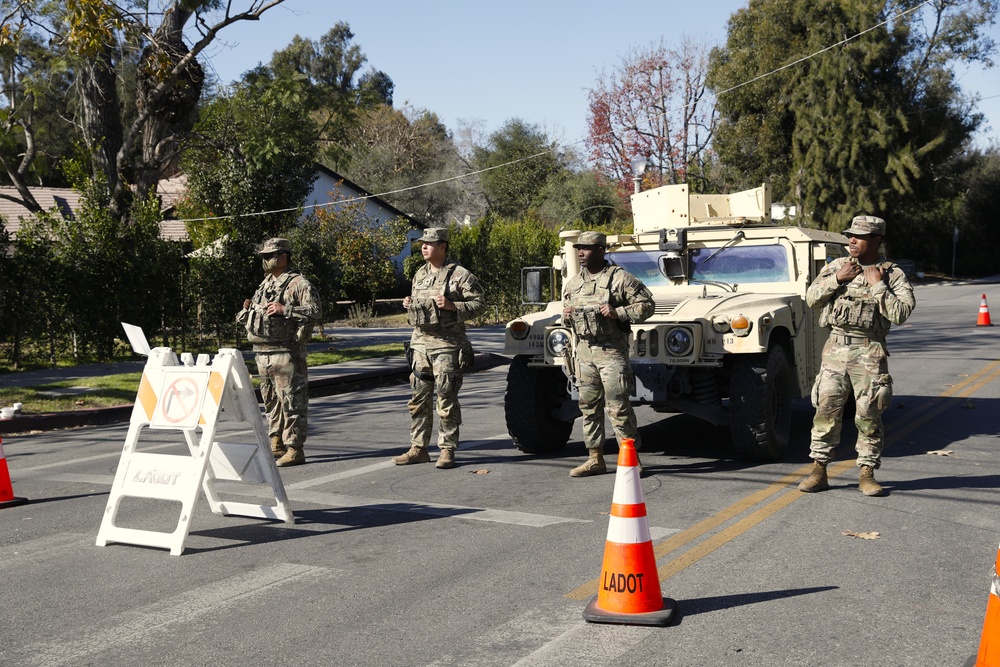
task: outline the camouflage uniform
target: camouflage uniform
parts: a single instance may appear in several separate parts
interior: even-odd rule
[[[438,444],[441,449],[457,449],[459,442],[459,427],[462,422],[458,394],[463,382],[463,372],[472,366],[472,348],[466,333],[465,322],[481,314],[485,310],[484,292],[476,276],[453,260],[449,260],[436,272],[428,262],[419,268],[413,278],[408,320],[414,327],[410,343],[412,371],[410,380],[413,393],[408,405],[411,418],[411,447],[425,449],[429,446],[433,424],[433,393],[437,386],[437,412],[440,420]],[[442,295],[452,301],[457,309],[453,311],[439,309],[435,303],[435,297]]]
[[[302,449],[306,439],[308,402],[307,345],[313,326],[322,323],[321,303],[317,290],[297,269],[290,267],[277,277],[267,274],[252,297],[250,306],[237,314],[237,321],[246,327],[248,341],[252,343],[261,382],[260,389],[268,420],[268,432],[272,441],[279,438],[285,447]],[[290,249],[285,239],[271,239],[263,245],[260,254]],[[268,317],[265,310],[267,303],[278,302],[285,306],[285,315]]]
[[[605,407],[618,440],[632,437],[638,450],[641,446],[635,415],[629,398],[636,387],[628,355],[629,322],[641,323],[650,317],[655,309],[652,295],[642,282],[620,267],[606,263],[600,272],[593,276],[584,268],[564,285],[562,307],[575,309],[573,315],[563,324],[575,330],[576,340],[573,350],[575,373],[579,389],[579,404],[583,417],[583,435],[587,449],[603,451],[605,436],[604,417]],[[614,307],[619,319],[615,320],[603,316],[598,309],[603,302]]]
[[[808,306],[821,309],[819,326],[831,328],[831,334],[822,351],[822,364],[812,391],[812,403],[816,409],[811,436],[811,458],[824,465],[830,462],[839,443],[845,405],[852,391],[856,402],[855,422],[858,432],[856,448],[858,454],[857,465],[879,469],[884,437],[881,416],[892,398],[892,379],[888,372],[886,338],[892,324],[903,324],[915,306],[913,291],[903,271],[898,265],[881,258],[877,265],[883,270],[883,281],[875,286],[869,285],[863,272],[846,284],[839,284],[836,273],[845,263],[857,261],[850,257],[841,257],[828,263],[807,290]]]

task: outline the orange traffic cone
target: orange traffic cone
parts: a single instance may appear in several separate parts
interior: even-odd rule
[[[990,318],[988,306],[985,294],[983,294],[981,300],[977,322],[977,326],[992,326]]]
[[[981,641],[975,667],[1000,667],[1000,573],[1000,548],[996,558],[991,587],[987,605],[984,626],[982,632]]]
[[[582,617],[589,622],[665,626],[669,624],[677,608],[676,602],[662,596],[641,486],[639,465],[633,439],[624,438],[621,442],[617,467],[614,493],[598,594],[585,609]]]
[[[13,491],[12,485],[6,460],[3,450],[2,441],[0,437],[0,508],[24,504],[28,502],[26,498],[15,497]]]

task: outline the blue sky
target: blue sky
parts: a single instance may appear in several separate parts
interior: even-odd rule
[[[452,131],[458,129],[458,120],[481,120],[484,132],[492,132],[513,116],[539,125],[561,144],[580,142],[586,134],[587,94],[603,69],[611,73],[631,49],[660,42],[676,46],[684,36],[715,45],[724,43],[728,16],[748,3],[744,0],[704,0],[700,2],[612,3],[589,0],[506,0],[500,3],[471,0],[288,0],[265,14],[261,21],[237,24],[221,32],[222,44],[210,48],[211,66],[223,82],[230,82],[260,62],[268,62],[273,52],[285,47],[295,35],[317,40],[338,21],[348,22],[370,65],[387,73],[395,82],[395,105],[409,104],[435,112]],[[977,137],[982,145],[1000,140],[1000,70],[976,68],[960,74],[963,89],[986,98],[979,106],[991,127]],[[1000,43],[1000,28],[993,26],[990,34]]]

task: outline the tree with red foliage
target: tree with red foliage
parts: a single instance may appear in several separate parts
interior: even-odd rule
[[[630,160],[638,156],[646,156],[649,164],[642,178],[645,188],[678,183],[702,178],[716,119],[713,101],[705,85],[708,52],[705,46],[685,37],[679,48],[668,48],[663,42],[651,45],[644,50],[634,49],[623,58],[619,67],[609,75],[602,73],[589,95],[589,135],[587,141],[591,160],[597,170],[607,175],[617,183],[619,193],[626,202],[633,189],[633,177]]]

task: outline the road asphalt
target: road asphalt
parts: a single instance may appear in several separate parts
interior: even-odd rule
[[[410,372],[403,357],[378,357],[362,360],[309,367],[309,390],[311,396],[320,396],[373,387],[405,380]],[[87,408],[65,412],[38,414],[21,414],[9,419],[0,419],[0,434],[18,433],[124,422],[130,420],[132,404],[101,408]],[[36,387],[59,381],[141,371],[145,364],[144,360],[95,364],[6,374],[0,375],[0,387]],[[409,340],[411,330],[407,328],[328,328],[324,332],[326,341],[309,345],[312,352],[397,342]],[[476,353],[475,372],[509,362],[502,354],[504,326],[496,326],[469,328],[468,332]]]

